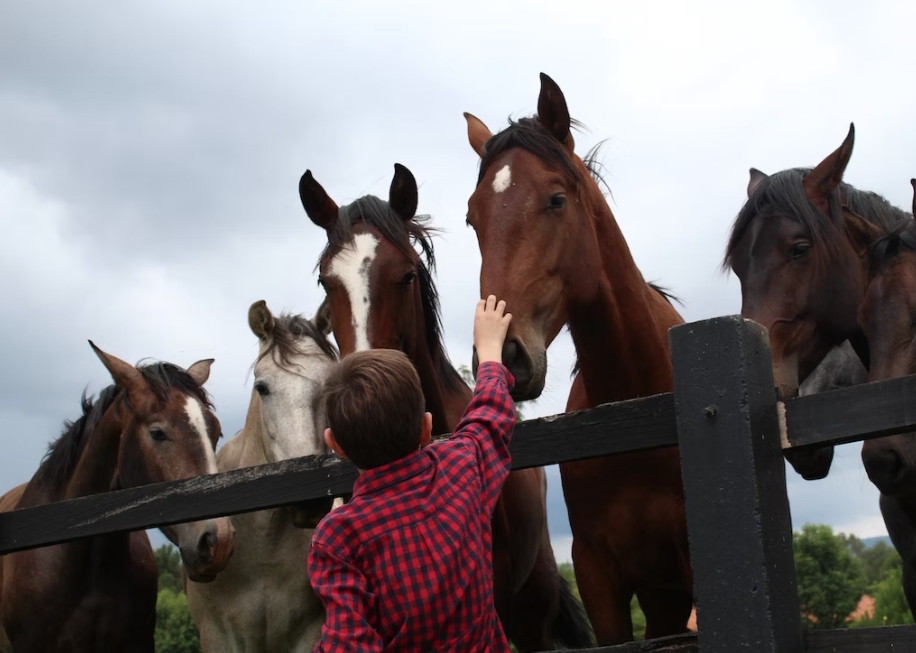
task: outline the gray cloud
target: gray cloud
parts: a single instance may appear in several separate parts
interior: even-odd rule
[[[338,202],[387,191],[394,161],[409,166],[420,183],[420,205],[446,233],[436,242],[448,348],[457,364],[468,360],[479,257],[473,233],[463,227],[467,201],[476,180],[476,156],[467,145],[462,111],[471,111],[497,131],[509,115],[529,115],[536,106],[539,71],[548,72],[563,87],[572,113],[592,130],[577,136],[580,152],[603,138],[613,209],[645,276],[669,286],[687,302],[682,315],[691,320],[738,312],[741,294],[735,279],[717,271],[728,229],[743,200],[749,166],[769,171],[815,163],[838,145],[853,119],[859,136],[847,179],[908,207],[916,131],[910,115],[916,96],[907,65],[916,8],[886,1],[848,11],[837,3],[770,2],[764,10],[727,3],[648,5],[569,3],[566,16],[544,2],[515,7],[475,1],[447,7],[409,3],[247,4],[173,1],[155,3],[26,3],[0,10],[0,277],[5,281],[0,313],[4,375],[0,379],[0,478],[7,487],[27,480],[64,417],[75,417],[84,385],[97,392],[109,379],[85,343],[87,337],[129,362],[152,356],[185,365],[205,356],[217,358],[210,385],[227,436],[242,426],[249,389],[248,369],[257,351],[245,319],[249,303],[264,298],[272,309],[311,313],[321,300],[312,270],[325,236],[304,217],[295,188],[307,167]],[[864,525],[878,514],[874,489],[863,479],[856,455],[842,455],[826,482],[789,481],[795,520]],[[565,334],[551,349],[547,392],[528,414],[560,413],[565,405],[574,350]],[[561,507],[559,481],[551,472],[551,505]]]

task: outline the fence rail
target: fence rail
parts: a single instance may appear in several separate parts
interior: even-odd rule
[[[916,430],[916,376],[778,402],[774,391],[770,354],[765,329],[738,317],[726,317],[675,327],[670,333],[676,392],[598,406],[590,410],[527,421],[517,426],[511,447],[513,470],[668,446],[680,446],[700,634],[594,650],[599,651],[700,651],[704,653],[834,651],[916,651],[916,626],[801,633],[782,449],[839,444]],[[128,489],[0,514],[0,555],[107,533],[143,529],[348,494],[357,475],[354,466],[333,456],[303,458],[197,478]]]

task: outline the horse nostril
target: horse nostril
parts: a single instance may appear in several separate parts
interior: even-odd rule
[[[198,557],[199,561],[205,564],[209,564],[213,562],[214,558],[214,551],[216,544],[216,535],[212,532],[208,531],[201,536],[198,542]]]
[[[518,354],[518,346],[515,340],[511,340],[504,343],[502,355],[504,365],[508,368],[511,368]]]

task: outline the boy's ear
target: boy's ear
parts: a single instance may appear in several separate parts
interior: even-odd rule
[[[432,433],[432,416],[430,412],[426,412],[423,416],[420,435],[419,448],[426,446],[430,441]]]
[[[324,440],[328,447],[341,458],[349,460],[349,459],[334,437],[331,429],[327,427],[324,431]]]

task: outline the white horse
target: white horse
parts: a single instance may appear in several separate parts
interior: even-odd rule
[[[300,506],[261,511],[230,517],[235,530],[235,555],[228,566],[213,583],[199,584],[186,580],[186,592],[192,616],[199,629],[203,653],[266,653],[283,652],[302,653],[312,650],[320,638],[325,618],[323,606],[311,588],[305,562],[316,522],[332,508],[329,500]],[[254,385],[244,428],[217,453],[218,468],[221,472],[326,452],[322,430],[313,411],[313,401],[337,356],[318,315],[313,323],[299,316],[284,315],[275,319],[263,301],[257,301],[249,310],[249,326],[260,342],[259,356],[254,366]]]

